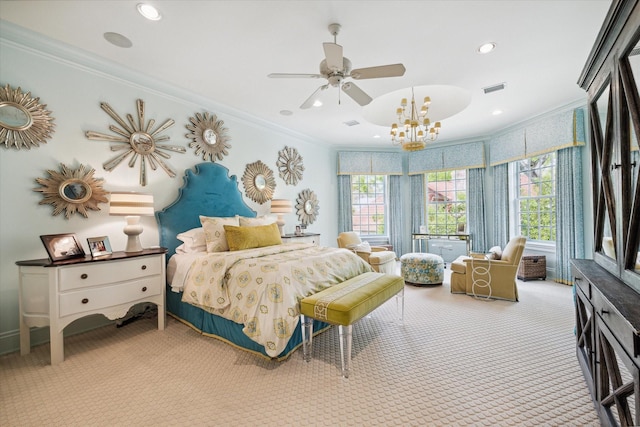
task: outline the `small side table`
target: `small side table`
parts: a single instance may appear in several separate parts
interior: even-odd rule
[[[287,234],[281,237],[283,244],[298,243],[312,243],[318,246],[320,238],[320,234],[316,233],[303,233],[299,235],[293,234]]]
[[[22,355],[30,353],[30,327],[50,326],[51,365],[56,365],[64,360],[63,329],[73,321],[86,316],[99,313],[112,320],[124,317],[133,305],[143,302],[155,303],[158,308],[158,330],[165,330],[165,293],[166,283],[165,264],[166,248],[150,248],[138,253],[115,252],[107,257],[94,258],[88,256],[55,262],[45,259],[18,261],[19,275],[20,350]]]

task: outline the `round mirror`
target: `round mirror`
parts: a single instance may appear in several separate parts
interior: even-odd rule
[[[304,210],[307,215],[311,214],[313,211],[313,206],[310,200],[307,200],[304,204]]]
[[[208,128],[204,130],[203,135],[203,139],[207,144],[211,145],[215,145],[217,141],[217,136],[214,130]]]
[[[0,105],[0,126],[16,131],[23,131],[27,129],[31,126],[33,121],[29,112],[26,108],[18,104],[11,102],[2,102]]]
[[[136,153],[145,155],[154,152],[155,148],[155,144],[154,140],[152,136],[144,132],[134,132],[130,137],[130,144],[133,149]]]
[[[65,181],[60,185],[59,189],[59,193],[62,198],[68,202],[73,203],[83,203],[91,198],[91,189],[89,185],[83,181],[78,179],[71,179]]]
[[[261,204],[272,199],[276,185],[272,170],[259,160],[257,162],[247,165],[244,173],[242,179],[245,189],[246,195],[252,200]]]
[[[304,189],[299,194],[296,200],[296,212],[301,223],[305,225],[311,224],[316,220],[319,210],[319,203],[316,194],[309,189]]]
[[[40,103],[38,98],[33,98],[29,92],[23,93],[20,87],[14,89],[8,84],[0,89],[0,135],[0,139],[5,147],[18,149],[38,147],[40,143],[46,143],[46,139],[50,138],[54,128],[53,119],[45,108],[47,106]]]
[[[304,171],[303,160],[295,148],[285,146],[285,148],[279,152],[278,159],[276,163],[278,167],[280,176],[288,185],[296,185],[302,178],[302,172]]]
[[[260,174],[255,176],[254,184],[257,190],[262,191],[265,189],[266,185],[266,180],[264,176],[265,175]]]

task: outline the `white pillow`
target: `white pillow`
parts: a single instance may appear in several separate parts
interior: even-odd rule
[[[179,234],[175,237],[179,240],[183,242],[176,250],[177,253],[183,253],[202,252],[206,251],[206,241],[204,229],[201,227],[195,228]]]
[[[258,226],[269,225],[276,222],[276,218],[272,217],[263,216],[252,218],[254,217],[245,217],[239,216],[239,226]]]
[[[372,251],[369,242],[364,241],[366,242],[363,242],[358,244],[348,245],[348,248],[357,252],[371,253]]]
[[[206,252],[222,252],[229,251],[229,247],[227,243],[224,227],[226,225],[239,226],[239,221],[238,217],[212,217],[200,216],[200,220],[204,230],[205,235],[206,247]]]
[[[499,246],[495,246],[491,248],[490,249],[488,255],[487,253],[487,258],[489,259],[500,260],[502,255],[502,250]]]

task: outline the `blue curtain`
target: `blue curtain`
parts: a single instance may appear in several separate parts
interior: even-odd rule
[[[399,258],[405,251],[405,247],[408,241],[403,229],[402,203],[401,176],[393,175],[388,176],[389,212],[389,219],[388,223],[389,227],[389,235],[390,243],[393,247],[396,254]]]
[[[352,231],[353,227],[352,220],[352,210],[351,187],[351,175],[338,175],[338,232]]]
[[[494,199],[493,231],[491,246],[499,246],[504,249],[509,239],[509,200],[508,196],[509,192],[508,164],[506,163],[493,166],[493,195]]]
[[[582,193],[581,147],[575,147],[557,150],[556,206],[556,277],[555,281],[566,284],[573,284],[570,266],[571,258],[584,258],[584,219],[582,207],[583,191]]]
[[[487,233],[485,209],[485,168],[475,168],[467,170],[467,179],[468,183],[467,192],[467,214],[468,230],[471,235],[473,251],[477,252],[487,252],[489,248],[487,244]]]
[[[426,199],[425,190],[425,175],[423,174],[410,175],[410,180],[411,192],[410,196],[411,200],[411,233],[419,233],[419,227],[422,225],[426,225],[425,208]]]

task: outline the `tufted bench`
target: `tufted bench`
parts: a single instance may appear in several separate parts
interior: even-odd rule
[[[399,299],[398,303],[399,319],[403,321],[404,301],[404,282],[402,277],[374,272],[367,272],[304,298],[300,302],[300,309],[304,359],[310,362],[312,350],[313,320],[314,319],[339,326],[340,343],[342,366],[342,374],[345,378],[349,378],[351,356],[352,338],[352,324],[368,314],[392,297],[397,294]]]
[[[408,253],[400,256],[401,266],[401,273],[406,283],[417,285],[442,285],[444,277],[444,259],[438,255],[427,253]]]

